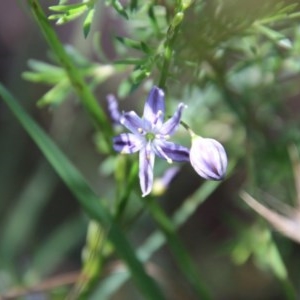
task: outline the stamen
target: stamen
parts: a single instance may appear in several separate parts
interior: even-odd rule
[[[160,110],[159,109],[156,115],[153,123],[154,123],[155,126],[160,116],[163,115],[163,112]]]
[[[170,164],[174,163],[173,162],[173,160],[166,156],[167,162]]]
[[[169,157],[168,157],[164,151],[163,152],[162,148],[157,145],[155,145],[156,149],[163,158],[167,160],[166,161],[170,164],[174,163],[173,162],[173,160]]]
[[[142,134],[144,133],[144,130],[140,127],[139,126],[138,131],[141,135]]]
[[[158,134],[155,135],[155,138],[159,139],[163,139],[166,140],[170,138],[170,135],[163,135],[158,133]]]

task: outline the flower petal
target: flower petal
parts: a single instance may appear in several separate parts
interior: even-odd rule
[[[107,99],[108,109],[109,114],[111,118],[114,123],[118,124],[122,115],[120,111],[119,110],[118,104],[117,100],[114,95],[110,94],[105,98]]]
[[[159,131],[159,134],[164,135],[168,135],[170,136],[174,134],[176,130],[180,123],[182,113],[183,109],[187,106],[183,103],[180,103],[177,108],[176,112],[174,114],[169,120],[164,123]]]
[[[125,154],[129,154],[134,153],[138,151],[144,146],[146,142],[144,138],[142,136],[138,136],[131,133],[123,133],[113,138],[113,147],[115,151],[120,152]]]
[[[175,161],[177,162],[181,162],[190,161],[189,156],[189,149],[185,147],[175,143],[162,140],[155,140],[153,147],[154,150],[156,155],[162,158],[168,160],[166,161],[170,160],[169,162]]]
[[[190,160],[191,164],[197,173],[202,177],[206,179],[219,180],[223,179],[225,175],[227,166],[227,156],[224,147],[217,141],[213,139],[207,138],[203,138],[199,136],[194,136],[192,139],[192,145],[190,151]]]
[[[147,120],[150,123],[154,125],[160,126],[163,122],[165,110],[164,95],[164,94],[163,90],[158,88],[159,87],[154,86],[151,90],[145,104],[144,108],[143,119]]]
[[[139,135],[141,135],[143,132],[145,128],[144,127],[144,122],[134,111],[130,111],[130,112],[123,113],[123,114],[120,119],[120,123],[133,133]]]
[[[153,184],[153,171],[155,156],[154,152],[152,151],[151,144],[149,141],[146,147],[145,147],[140,150],[139,159],[139,173],[140,183],[141,189],[143,194],[142,195],[143,197],[147,195],[151,192]]]

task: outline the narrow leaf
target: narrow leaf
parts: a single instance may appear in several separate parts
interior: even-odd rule
[[[66,12],[75,11],[79,9],[82,9],[82,6],[85,9],[87,5],[86,3],[78,3],[74,4],[62,5],[50,6],[49,9],[56,12]]]
[[[91,27],[91,26],[95,12],[95,8],[91,8],[87,14],[87,15],[84,21],[83,26],[84,37],[87,38],[88,34],[89,34]]]
[[[128,15],[126,11],[120,2],[121,1],[116,0],[112,0],[112,5],[118,13],[126,19],[128,20]]]

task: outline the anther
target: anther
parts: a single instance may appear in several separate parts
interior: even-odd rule
[[[160,116],[164,114],[163,113],[161,110],[157,110],[159,111],[157,112],[154,120],[154,124],[156,124]]]
[[[173,160],[168,157],[166,157],[167,162],[170,164],[174,163],[173,162]]]

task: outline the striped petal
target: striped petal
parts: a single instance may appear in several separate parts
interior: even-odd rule
[[[115,151],[120,152],[124,154],[129,154],[134,153],[138,151],[144,146],[146,142],[144,138],[142,136],[138,136],[131,133],[123,133],[113,138],[113,147]]]
[[[170,162],[174,161],[179,162],[183,162],[190,161],[189,154],[189,149],[185,147],[175,143],[162,140],[156,140],[153,146],[156,155]]]
[[[130,111],[130,112],[123,113],[123,114],[120,119],[120,123],[133,133],[139,135],[144,132],[144,122],[134,111]]]
[[[139,174],[140,184],[142,192],[143,197],[147,195],[151,192],[153,184],[153,171],[155,156],[154,152],[152,150],[151,144],[149,141],[148,144],[140,150],[139,157]]]
[[[183,109],[187,106],[186,105],[182,103],[180,103],[176,111],[172,117],[162,125],[161,129],[159,131],[160,134],[163,135],[168,135],[170,136],[174,134],[180,123],[181,118]]]
[[[147,120],[150,123],[156,126],[161,126],[163,122],[165,110],[164,95],[164,94],[163,90],[159,89],[158,87],[154,86],[151,90],[145,104],[144,108],[143,119]]]

